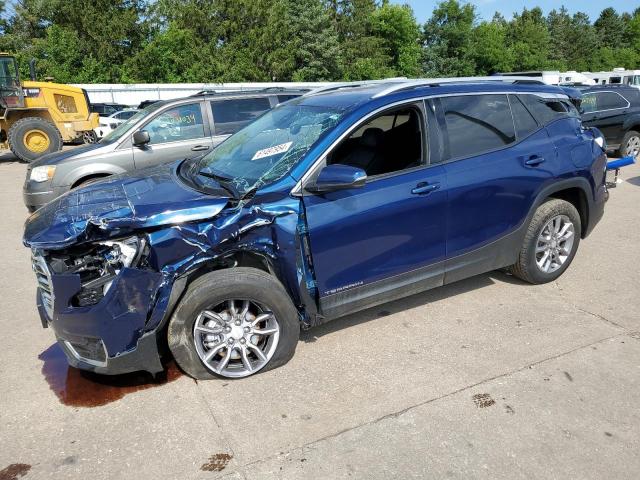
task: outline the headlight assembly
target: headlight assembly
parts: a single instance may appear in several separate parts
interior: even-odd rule
[[[41,182],[50,181],[53,177],[57,166],[48,165],[43,166],[39,166],[32,169],[30,175],[30,181]]]
[[[141,252],[142,241],[137,235],[123,240],[99,242],[99,245],[103,245],[109,247],[105,254],[105,260],[118,273],[121,268],[132,266],[137,259],[138,259]]]

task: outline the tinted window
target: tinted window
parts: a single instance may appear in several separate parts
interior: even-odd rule
[[[596,94],[597,110],[605,110],[621,108],[625,108],[628,106],[628,102],[620,95],[614,92],[602,92]]]
[[[150,143],[155,144],[186,140],[204,137],[204,126],[199,103],[181,105],[167,110],[163,112],[143,128],[149,132],[151,140]]]
[[[267,97],[249,98],[225,100],[213,101],[211,103],[215,125],[215,135],[221,135],[233,134],[266,111],[270,109],[270,103]]]
[[[571,109],[568,101],[561,99],[548,99],[540,97],[536,95],[519,95],[518,96],[540,125],[545,125],[559,118],[564,118],[575,115],[575,112]]]
[[[441,97],[441,103],[448,134],[450,158],[471,156],[479,154],[483,152],[500,148],[515,141],[514,125],[508,101],[506,95],[470,95],[455,97]]]
[[[124,120],[128,119],[134,115],[135,115],[136,111],[124,111],[116,114],[116,118]]]
[[[277,95],[278,103],[283,103],[289,100],[296,98],[297,98],[301,95],[295,94],[286,94],[284,95]]]
[[[514,119],[514,122],[518,139],[521,139],[526,137],[538,128],[537,122],[531,114],[517,97],[513,95],[509,95],[510,99],[511,107]]]

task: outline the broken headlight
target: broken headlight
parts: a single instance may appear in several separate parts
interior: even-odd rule
[[[72,262],[66,262],[68,266],[67,273],[76,273],[81,276],[82,288],[74,298],[75,306],[88,306],[97,304],[108,292],[117,276],[123,268],[134,267],[138,265],[145,250],[146,243],[144,239],[135,236],[124,239],[109,241],[97,242],[91,250],[84,255],[73,258]]]

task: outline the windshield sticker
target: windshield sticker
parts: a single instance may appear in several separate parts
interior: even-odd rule
[[[267,157],[287,152],[290,148],[293,142],[288,142],[282,144],[260,150],[255,153],[251,160],[256,160]]]

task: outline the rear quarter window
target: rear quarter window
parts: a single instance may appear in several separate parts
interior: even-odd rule
[[[545,125],[559,119],[578,116],[578,112],[568,100],[560,98],[545,98],[531,94],[522,94],[517,96],[540,125]]]
[[[473,156],[489,151],[501,148],[515,141],[515,130],[507,95],[472,95],[445,97],[440,99],[447,132],[449,148],[449,158],[459,158]]]
[[[509,96],[516,132],[518,140],[525,138],[538,129],[538,125],[534,117],[524,105],[518,97],[514,95]]]

